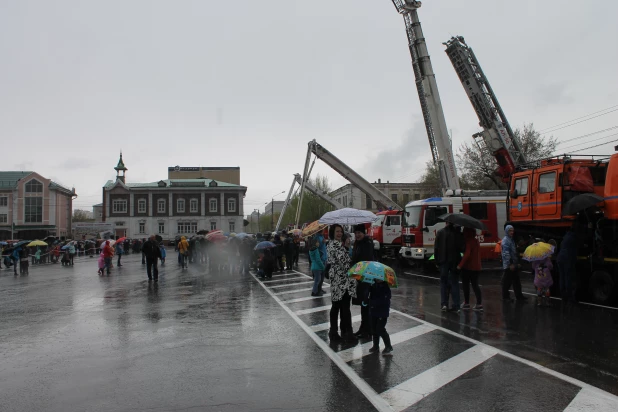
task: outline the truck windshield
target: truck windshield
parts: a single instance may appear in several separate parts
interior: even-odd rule
[[[422,208],[422,206],[410,206],[405,208],[406,213],[405,216],[405,222],[406,226],[414,228],[418,227],[420,221],[420,217]]]
[[[385,215],[377,215],[375,220],[373,221],[372,226],[375,227],[381,227],[385,217]]]

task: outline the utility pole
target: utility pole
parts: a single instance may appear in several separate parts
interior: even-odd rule
[[[258,232],[261,232],[260,227],[260,213],[259,209],[254,209],[254,212],[257,212],[258,216]]]
[[[274,197],[285,193],[285,191],[283,191],[281,192],[276,194],[271,197],[271,231],[275,230],[274,229]]]

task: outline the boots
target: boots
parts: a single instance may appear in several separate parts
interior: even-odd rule
[[[342,340],[341,336],[338,334],[337,330],[330,330],[328,334],[330,342],[337,342]]]
[[[352,329],[350,328],[351,329],[342,330],[342,339],[346,341],[347,342],[355,342],[358,340],[356,336],[354,334]]]
[[[379,335],[374,335],[373,338],[373,345],[369,350],[370,353],[375,353],[379,352]]]

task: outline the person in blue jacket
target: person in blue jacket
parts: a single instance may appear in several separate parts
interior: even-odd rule
[[[516,244],[514,238],[514,227],[508,224],[505,228],[506,234],[501,243],[501,251],[503,267],[504,272],[501,280],[503,300],[510,301],[510,297],[509,290],[512,286],[516,299],[520,301],[524,301],[528,299],[522,294],[522,290],[519,272],[521,265],[518,260],[518,254]]]
[[[311,270],[313,275],[314,281],[313,287],[312,291],[311,296],[320,296],[324,293],[321,290],[321,285],[323,281],[325,268],[324,259],[321,254],[317,241],[310,250]]]
[[[392,355],[393,349],[391,344],[390,337],[385,328],[389,316],[391,296],[391,292],[387,283],[377,279],[371,286],[369,294],[369,307],[371,322],[371,330],[373,337],[373,345],[369,350],[370,353],[379,352],[379,342],[381,337],[385,344],[385,348],[382,353],[385,355]]]

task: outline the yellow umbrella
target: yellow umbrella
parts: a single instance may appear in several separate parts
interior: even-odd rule
[[[305,237],[310,236],[321,231],[329,225],[323,224],[321,224],[316,220],[305,227],[302,231],[302,236]]]
[[[537,242],[527,247],[523,255],[523,259],[529,261],[536,261],[543,260],[548,257],[552,255],[554,251],[554,247],[550,244],[543,242]]]
[[[36,240],[31,242],[27,245],[27,247],[40,246],[47,246],[49,245],[45,242],[40,240]]]

